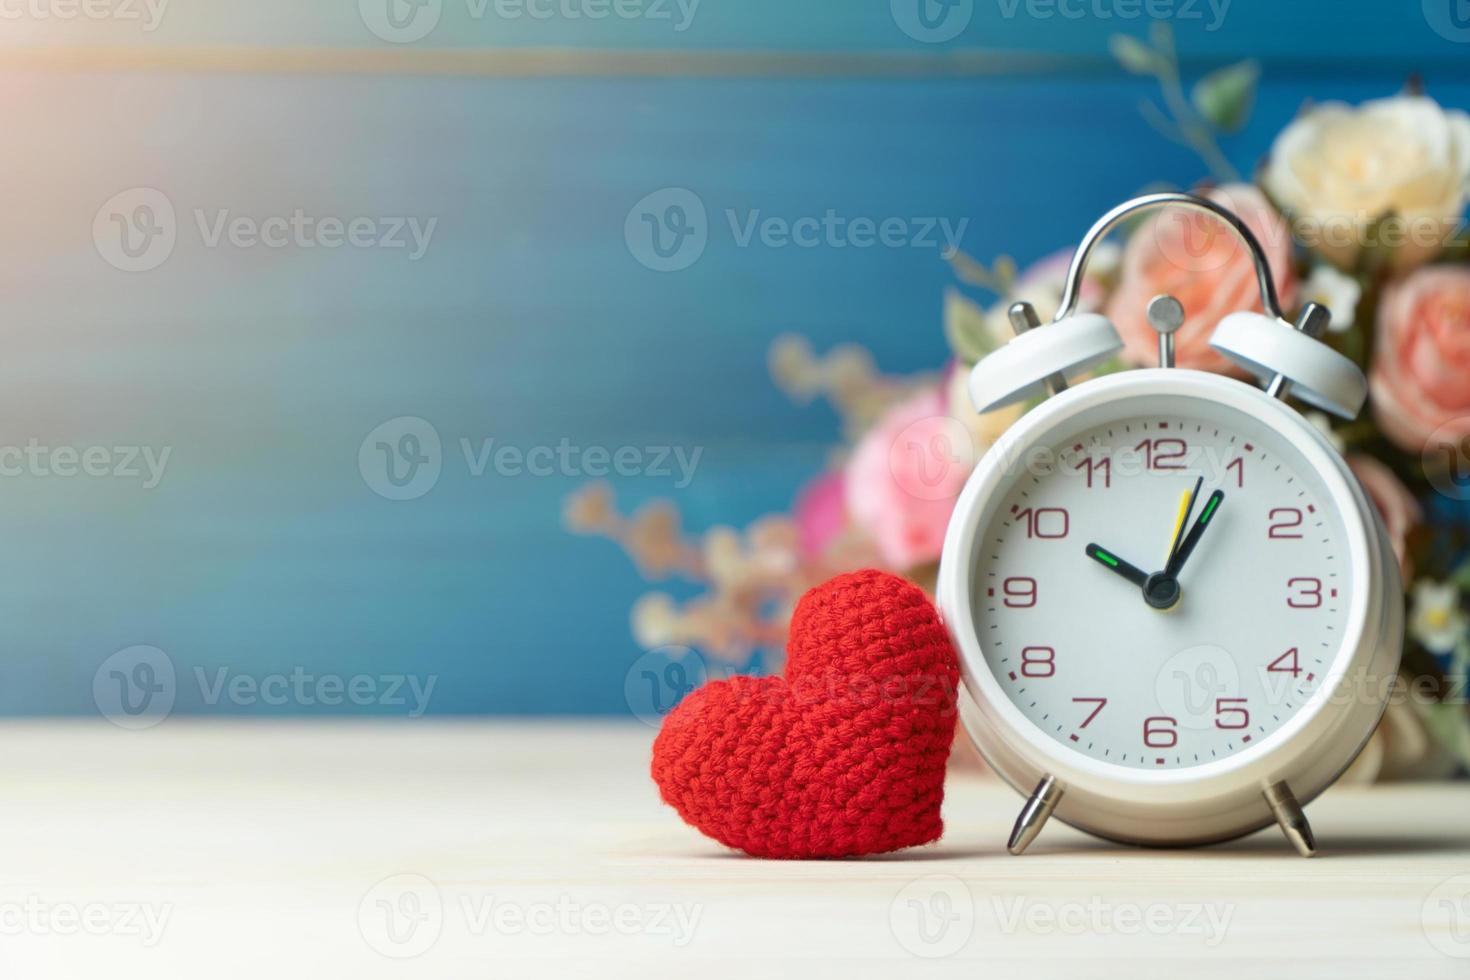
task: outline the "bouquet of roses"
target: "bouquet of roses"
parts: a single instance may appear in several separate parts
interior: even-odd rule
[[[1359,363],[1370,378],[1370,407],[1357,422],[1336,426],[1315,415],[1377,506],[1401,564],[1411,603],[1403,682],[1375,739],[1354,768],[1358,777],[1443,776],[1470,767],[1470,717],[1465,710],[1470,655],[1470,233],[1462,226],[1470,185],[1470,115],[1441,106],[1416,88],[1355,107],[1334,102],[1310,105],[1279,135],[1250,183],[1229,166],[1217,140],[1240,128],[1249,116],[1259,69],[1250,61],[1219,70],[1184,92],[1170,36],[1161,29],[1149,44],[1131,37],[1114,38],[1114,53],[1125,69],[1159,79],[1164,109],[1146,104],[1145,115],[1163,136],[1197,149],[1213,176],[1196,189],[1241,216],[1264,247],[1288,314],[1315,300],[1333,312],[1326,341]],[[642,599],[633,611],[634,635],[644,647],[684,646],[732,669],[776,666],[791,609],[804,590],[843,570],[875,565],[930,585],[955,500],[976,461],[1028,406],[976,415],[963,385],[970,365],[1012,336],[1006,308],[1025,299],[1047,320],[1059,305],[1071,253],[1064,250],[1021,271],[1005,256],[986,265],[960,253],[949,257],[959,283],[945,296],[944,329],[953,357],[930,376],[884,377],[861,348],[846,346],[818,354],[800,337],[781,338],[770,352],[772,379],[798,403],[826,397],[843,419],[843,438],[830,467],[800,489],[790,514],[767,517],[742,531],[720,527],[694,539],[683,533],[673,505],[658,502],[629,517],[618,513],[606,486],[590,486],[567,502],[568,527],[618,540],[649,578],[680,576],[706,585],[704,594],[682,604],[658,592]],[[1181,300],[1188,318],[1176,336],[1179,367],[1228,373],[1234,369],[1207,345],[1213,328],[1227,312],[1260,308],[1251,258],[1206,218],[1165,211],[1128,229],[1125,241],[1098,250],[1083,285],[1081,309],[1105,312],[1126,341],[1123,356],[1101,372],[1157,364],[1156,336],[1144,317],[1149,299],[1164,292]]]

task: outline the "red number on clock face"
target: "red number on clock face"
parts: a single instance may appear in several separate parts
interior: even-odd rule
[[[1145,440],[1134,447],[1135,451],[1141,452],[1144,456],[1146,467],[1151,470],[1183,470],[1187,446],[1184,440],[1176,439]]]
[[[1299,676],[1301,672],[1298,662],[1298,648],[1294,647],[1289,649],[1267,667],[1267,672],[1278,672],[1289,673],[1294,677]]]
[[[1244,698],[1218,698],[1216,702],[1216,714],[1215,727],[1222,730],[1240,730],[1248,727],[1250,720],[1249,712],[1244,706],[1248,700]]]
[[[1022,652],[1022,675],[1031,678],[1045,678],[1054,676],[1056,672],[1055,659],[1055,649],[1048,647],[1025,647]]]
[[[1288,580],[1287,587],[1293,594],[1288,595],[1287,604],[1291,609],[1314,609],[1319,608],[1323,605],[1322,583],[1320,579],[1307,577],[1299,577]]]
[[[1065,508],[1026,508],[1017,512],[1015,516],[1017,520],[1024,523],[1028,538],[1036,538],[1050,540],[1066,538],[1070,529],[1070,514]]]
[[[1094,698],[1075,697],[1071,700],[1075,703],[1095,703],[1096,707],[1091,711],[1079,727],[1085,729],[1097,716],[1107,704],[1107,698],[1098,697]]]
[[[1163,715],[1145,719],[1143,726],[1144,745],[1151,748],[1170,748],[1178,745],[1177,719]]]
[[[1094,488],[1094,478],[1101,473],[1101,484],[1104,489],[1111,487],[1111,460],[1105,458],[1097,462],[1090,457],[1075,465],[1074,469],[1086,471],[1086,486],[1090,489]]]
[[[1272,539],[1300,539],[1304,536],[1297,529],[1303,525],[1303,516],[1302,511],[1296,508],[1275,508],[1269,512],[1269,518],[1272,522],[1269,528],[1268,537]]]
[[[1036,579],[1028,577],[1014,577],[1006,579],[1003,585],[1005,596],[1004,604],[1009,608],[1030,608],[1036,605],[1038,592]]]

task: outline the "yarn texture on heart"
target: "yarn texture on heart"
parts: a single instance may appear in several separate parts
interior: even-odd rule
[[[654,744],[652,774],[664,799],[688,823],[719,842],[760,858],[835,858],[881,853],[934,841],[942,835],[941,809],[945,768],[955,729],[958,670],[955,653],[937,612],[919,587],[888,573],[868,570],[837,577],[803,595],[792,617],[785,676],[712,681],[689,695],[668,715]]]

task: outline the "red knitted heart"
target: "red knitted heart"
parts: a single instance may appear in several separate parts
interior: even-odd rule
[[[714,680],[691,694],[668,715],[655,742],[651,771],[664,799],[690,824],[715,840],[761,858],[830,858],[879,853],[933,841],[942,834],[941,808],[945,767],[955,728],[956,657],[936,611],[919,587],[891,575],[870,570],[837,577],[805,594],[792,618],[785,677]]]

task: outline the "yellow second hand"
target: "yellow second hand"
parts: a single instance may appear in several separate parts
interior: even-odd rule
[[[1172,554],[1174,544],[1179,538],[1180,530],[1187,517],[1191,498],[1191,492],[1187,490],[1183,492],[1176,521],[1168,542],[1165,559],[1166,565]]]

